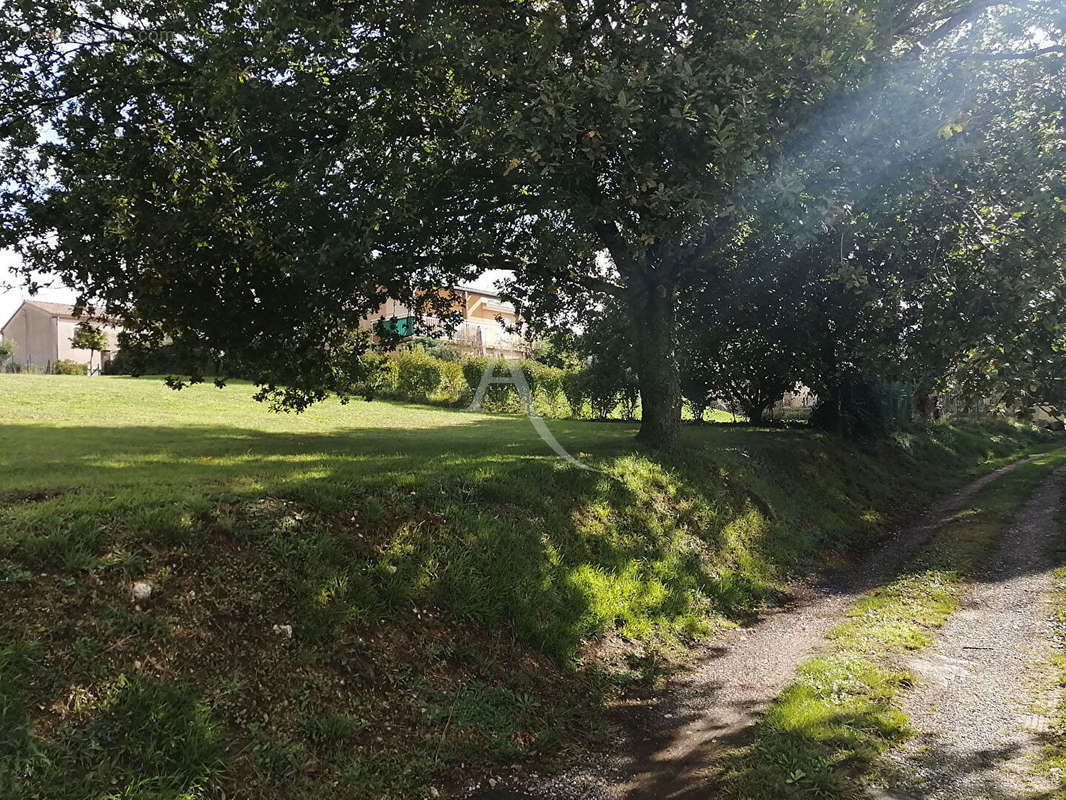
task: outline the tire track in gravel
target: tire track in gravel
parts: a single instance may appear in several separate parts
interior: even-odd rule
[[[973,496],[990,483],[1043,454],[1013,462],[972,481],[903,528],[868,556],[845,587],[806,582],[792,586],[791,601],[781,608],[768,611],[752,626],[725,631],[704,645],[695,665],[661,690],[620,704],[610,715],[620,733],[609,753],[596,754],[562,773],[545,778],[530,776],[525,783],[474,790],[470,798],[481,800],[704,800],[715,775],[717,756],[736,743],[791,680],[797,666],[812,657],[823,643],[826,634],[840,619],[855,596],[892,577],[950,517],[964,509]]]
[[[1061,501],[1066,467],[1058,469],[1018,512],[983,574],[969,591],[962,605],[939,631],[935,645],[904,665],[919,678],[919,687],[906,695],[904,709],[920,736],[885,760],[897,777],[892,789],[874,794],[883,800],[921,798],[931,800],[999,800],[1047,797],[1056,787],[1054,780],[1034,773],[1035,761],[1048,720],[1032,710],[1034,700],[1053,701],[1051,697],[1038,698],[1036,687],[1053,685],[1053,680],[1042,674],[1055,651],[1050,595],[1055,583],[1054,541],[1057,533],[1056,512]]]

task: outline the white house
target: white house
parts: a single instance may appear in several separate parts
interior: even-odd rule
[[[65,360],[90,365],[90,351],[71,347],[71,338],[78,323],[84,319],[88,319],[103,331],[107,339],[108,347],[97,353],[90,367],[91,372],[101,371],[117,350],[119,329],[106,320],[94,318],[89,315],[80,318],[73,315],[73,307],[69,305],[28,300],[23,302],[13,315],[0,329],[3,338],[17,343],[13,359],[19,365],[48,371],[56,361]]]

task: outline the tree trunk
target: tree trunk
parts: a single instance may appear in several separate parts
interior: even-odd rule
[[[651,447],[666,451],[676,451],[680,445],[681,421],[681,400],[680,381],[676,355],[676,290],[672,287],[649,280],[646,284],[629,289],[630,323],[636,358],[636,367],[640,388],[642,417],[638,440]]]
[[[764,406],[758,405],[750,405],[745,411],[749,424],[754,427],[759,427],[764,426],[766,422]]]
[[[915,390],[914,409],[920,420],[924,422],[931,422],[934,418],[936,404],[935,399],[929,391],[924,387],[920,385]]]

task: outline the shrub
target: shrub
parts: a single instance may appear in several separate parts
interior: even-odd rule
[[[88,375],[88,370],[87,365],[68,360],[59,360],[53,363],[52,371],[54,375]]]
[[[546,416],[565,416],[565,410],[561,407],[565,399],[562,389],[562,383],[565,373],[563,369],[546,365],[537,361],[531,360],[523,362],[523,371],[533,378],[530,382],[538,412]]]
[[[441,379],[436,393],[432,399],[437,401],[455,405],[469,403],[471,398],[467,399],[468,389],[461,363],[450,360],[441,360],[439,366]]]
[[[466,386],[466,394],[471,401],[473,399],[480,384],[482,374],[488,363],[487,358],[477,356],[464,359],[461,363],[461,368]]]
[[[103,369],[105,374],[158,375],[201,374],[205,376],[213,376],[218,372],[215,365],[204,360],[191,362],[172,342],[148,349],[136,347],[125,347],[117,351]],[[229,377],[241,377],[231,372]]]
[[[444,340],[425,336],[421,337],[414,337],[410,342],[413,347],[421,347],[425,352],[433,357],[443,361],[454,362],[459,362],[462,358],[462,353],[457,349]]]
[[[639,385],[635,377],[627,371],[624,375],[622,380],[619,394],[620,410],[622,418],[630,421],[635,419],[640,397]]]
[[[369,401],[382,392],[386,391],[389,385],[391,365],[388,356],[374,352],[366,352],[361,359],[364,370],[362,377],[351,385],[350,390],[351,394],[361,397]]]
[[[614,364],[603,361],[594,361],[586,370],[586,385],[589,400],[593,410],[601,419],[606,419],[618,404],[620,395],[624,386],[623,372]]]
[[[421,347],[400,351],[393,354],[391,360],[391,369],[394,379],[395,391],[401,398],[416,402],[425,402],[436,392],[441,383],[441,362],[428,354]]]
[[[474,398],[485,370],[492,368],[495,377],[510,377],[510,370],[506,363],[499,359],[493,360],[480,356],[465,359],[462,363],[462,370],[470,400]],[[522,409],[514,384],[490,384],[487,388],[482,408],[487,411],[502,411],[513,412]],[[528,381],[530,374],[524,370]]]
[[[910,390],[908,385],[861,377],[843,381],[830,389],[819,401],[811,413],[810,422],[816,428],[833,431],[848,437],[871,437],[882,436],[910,421]]]
[[[577,417],[581,416],[584,403],[588,396],[588,377],[585,367],[564,372],[561,378],[561,385],[562,391],[570,407],[572,417]]]

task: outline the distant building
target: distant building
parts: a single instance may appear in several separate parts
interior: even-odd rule
[[[512,304],[503,300],[496,293],[464,286],[444,290],[445,297],[450,295],[452,308],[461,312],[463,319],[451,334],[442,337],[459,350],[467,354],[507,358],[523,358],[527,344],[521,336],[508,332],[504,325],[515,325],[518,321],[517,310]],[[393,300],[389,300],[365,319],[365,327],[370,328],[381,322],[390,326],[394,331],[403,335],[413,332],[415,315],[411,308]],[[434,322],[433,316],[424,316],[425,321]]]
[[[88,315],[80,318],[73,315],[73,307],[69,305],[27,300],[22,304],[0,330],[4,339],[14,341],[17,347],[12,360],[20,366],[49,371],[56,361],[68,360],[90,366],[91,351],[73,348],[70,342],[77,324],[86,318],[104,332],[108,342],[108,348],[97,352],[90,367],[91,372],[100,372],[117,351],[119,328],[105,320],[98,320]]]

